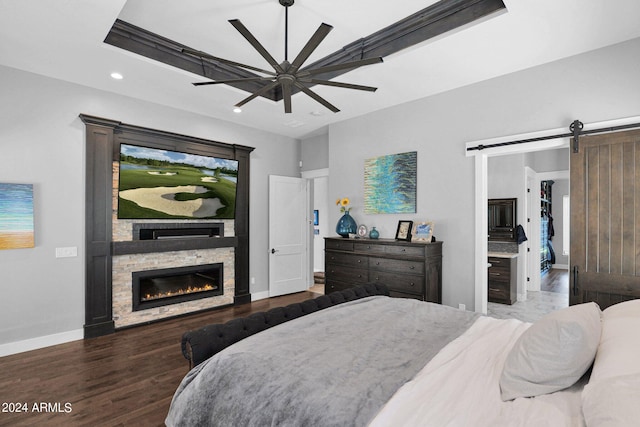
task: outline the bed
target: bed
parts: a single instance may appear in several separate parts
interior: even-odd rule
[[[299,315],[275,325],[254,327],[259,323],[269,323],[267,315],[254,315],[250,321],[237,320],[231,325],[214,325],[184,335],[183,346],[184,355],[192,358],[207,335],[218,344],[207,350],[214,354],[195,362],[175,393],[166,420],[166,426],[502,426],[635,426],[640,418],[640,300],[619,303],[603,311],[594,303],[577,305],[550,314],[534,324],[513,320],[500,320],[445,306],[421,301],[389,297],[384,287],[367,285],[347,295],[324,296],[324,303],[307,303],[307,308],[291,309]],[[196,350],[188,350],[191,337]]]

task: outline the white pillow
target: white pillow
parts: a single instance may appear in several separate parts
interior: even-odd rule
[[[633,300],[613,305],[604,310],[602,315],[603,321],[602,334],[589,383],[616,376],[640,373],[640,300]]]
[[[629,375],[606,378],[595,383],[590,382],[583,390],[582,398],[583,412],[587,427],[637,427],[640,423],[640,374]]]
[[[602,334],[590,379],[582,394],[583,412],[587,427],[616,427],[637,426],[640,422],[640,300],[632,300],[611,306],[603,311],[602,320]]]
[[[598,305],[592,302],[573,306],[550,313],[535,323],[521,335],[507,356],[500,380],[501,396],[504,401],[520,397],[530,397],[550,393],[564,389],[576,383],[592,365],[600,339],[601,331],[601,312]]]

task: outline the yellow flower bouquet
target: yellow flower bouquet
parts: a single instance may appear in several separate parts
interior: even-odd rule
[[[338,198],[335,205],[340,206],[340,212],[345,213],[345,212],[349,212],[351,208],[347,206],[351,203],[350,202],[349,198],[345,197],[346,198]]]

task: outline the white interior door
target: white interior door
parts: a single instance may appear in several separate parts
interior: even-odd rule
[[[269,243],[270,247],[269,276],[269,297],[304,291],[308,289],[308,250],[309,238],[312,231],[312,225],[308,194],[309,190],[308,180],[299,178],[278,176],[271,175],[269,179]]]

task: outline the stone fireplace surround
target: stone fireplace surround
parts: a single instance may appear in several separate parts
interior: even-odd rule
[[[222,247],[218,248],[208,248],[123,254],[112,256],[112,302],[113,318],[116,328],[130,326],[222,306],[226,306],[234,303],[235,278],[235,252],[233,247]],[[134,273],[166,268],[187,267],[203,265],[212,263],[223,263],[223,291],[222,295],[134,311],[133,306],[133,300],[132,277]],[[119,220],[114,217],[113,241],[116,248],[120,242],[136,242],[131,238],[137,221]],[[233,233],[233,221],[224,221],[225,237]],[[184,240],[195,239],[220,239],[215,237],[188,237]],[[119,240],[127,235],[129,239]],[[172,221],[173,224],[179,225],[181,223]],[[144,222],[149,225],[149,220]]]
[[[85,232],[86,236],[85,313],[85,339],[112,333],[118,328],[142,324],[180,315],[223,306],[250,302],[248,261],[249,251],[248,202],[249,198],[249,157],[253,148],[208,140],[125,124],[116,121],[80,114],[86,128],[86,195]],[[235,220],[214,221],[225,225],[223,237],[191,237],[150,240],[140,240],[134,236],[141,221],[117,219],[117,190],[120,143],[130,144],[235,159],[239,161]],[[223,295],[133,312],[132,301],[131,276],[134,271],[205,264],[223,263]],[[190,223],[186,219],[171,223]],[[157,222],[145,219],[145,223]],[[158,219],[157,223],[167,223]]]

